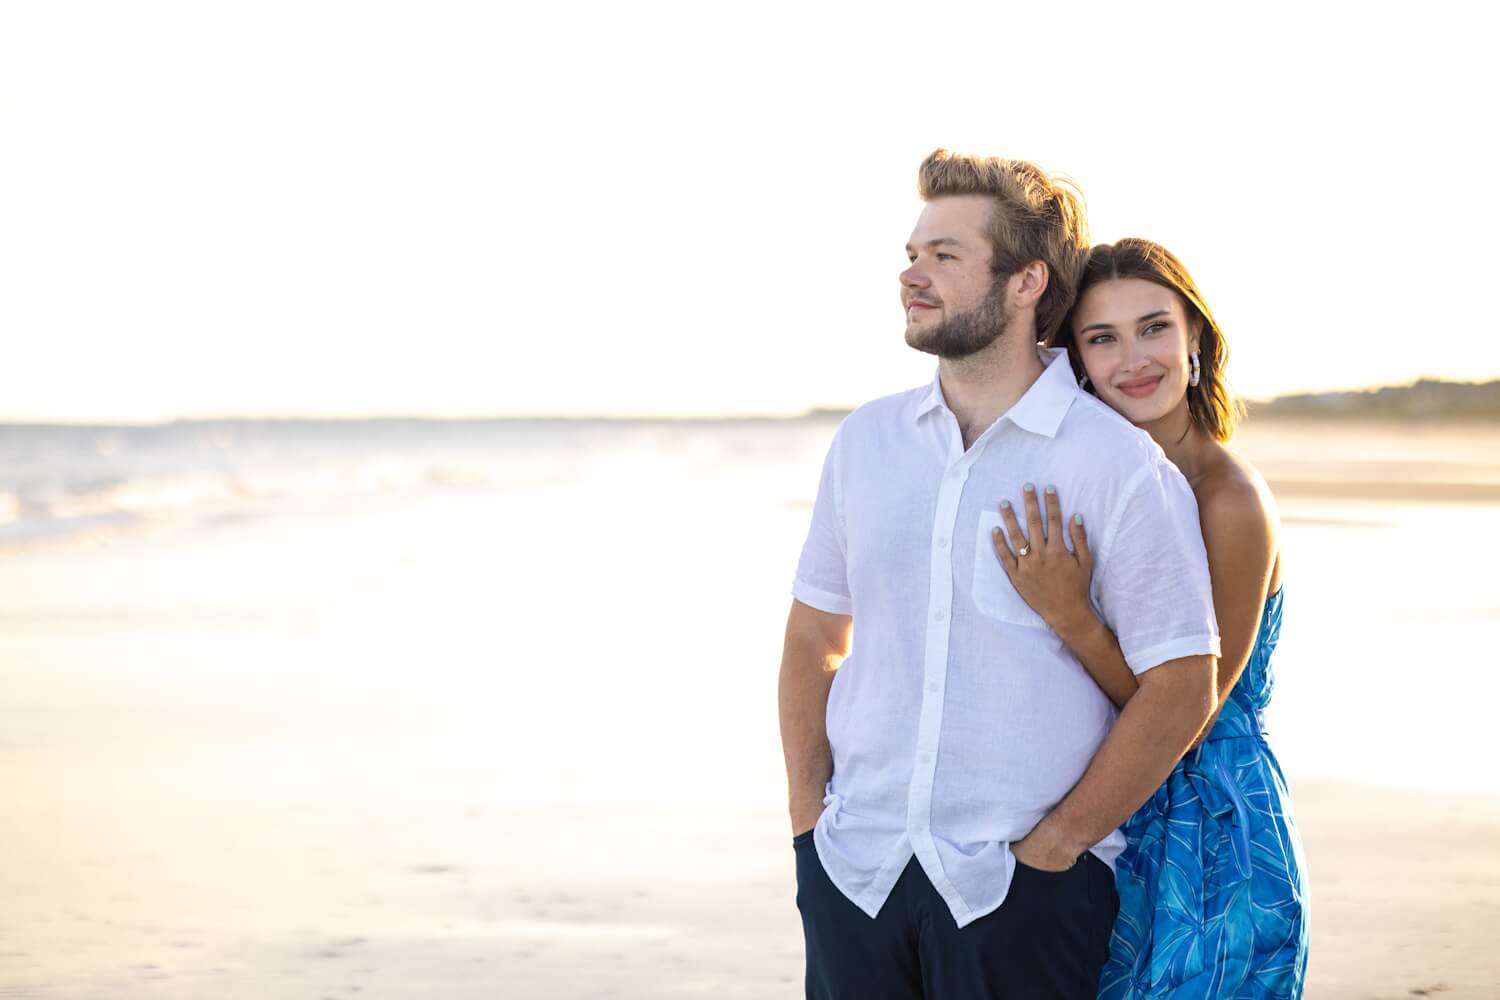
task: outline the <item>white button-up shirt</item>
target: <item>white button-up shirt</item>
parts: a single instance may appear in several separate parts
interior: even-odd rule
[[[1184,479],[1149,436],[1076,386],[1063,351],[1043,351],[1046,370],[1020,400],[965,451],[958,422],[943,398],[940,383],[869,402],[845,418],[831,444],[793,589],[795,599],[829,613],[853,615],[852,651],[835,674],[825,717],[834,766],[813,840],[830,880],[865,913],[875,917],[913,854],[962,927],[1001,906],[1015,866],[1008,844],[1028,833],[1078,782],[1117,716],[1112,704],[1072,654],[1011,586],[991,544],[1001,499],[1009,499],[1024,524],[1023,483],[1057,486],[1065,516],[1081,513],[1095,559],[1090,597],[1136,674],[1178,657],[1220,652],[1196,503]],[[1125,841],[1118,830],[1091,850],[1112,866]]]

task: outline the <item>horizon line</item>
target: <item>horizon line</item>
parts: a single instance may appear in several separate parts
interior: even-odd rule
[[[797,410],[772,410],[729,413],[624,411],[596,412],[565,411],[471,414],[376,412],[324,414],[261,412],[185,414],[130,418],[103,416],[33,417],[0,413],[0,427],[163,427],[175,424],[242,423],[339,423],[408,422],[459,423],[547,421],[596,422],[723,422],[808,420],[847,414],[859,405],[822,404]],[[1337,389],[1296,391],[1267,398],[1239,397],[1248,407],[1262,407],[1283,400],[1323,396],[1362,395],[1393,389],[1410,389],[1424,382],[1460,386],[1500,385],[1500,378],[1462,380],[1423,375],[1403,383]]]

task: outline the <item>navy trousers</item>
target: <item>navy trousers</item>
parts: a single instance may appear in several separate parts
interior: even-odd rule
[[[797,905],[802,917],[806,949],[806,998],[818,1000],[1095,1000],[1118,904],[1113,874],[1105,863],[1088,853],[1066,872],[1048,873],[1018,864],[1003,906],[961,929],[914,857],[908,864],[874,920],[848,900],[829,880],[808,832],[793,839],[796,857]]]

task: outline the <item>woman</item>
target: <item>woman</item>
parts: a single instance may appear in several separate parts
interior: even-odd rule
[[[1147,998],[1300,997],[1305,976],[1308,934],[1305,865],[1283,774],[1265,739],[1261,717],[1271,692],[1270,657],[1278,636],[1283,607],[1275,502],[1257,470],[1225,446],[1240,411],[1224,383],[1225,339],[1189,274],[1172,254],[1148,240],[1128,239],[1091,250],[1076,305],[1053,343],[1068,350],[1082,385],[1154,438],[1190,484],[1198,503],[1222,645],[1218,669],[1218,711],[1167,781],[1124,826],[1129,845],[1116,864],[1120,907],[1100,988],[1100,999]],[[1034,491],[1024,491],[1029,526],[1023,527],[1007,505],[1001,510],[1006,532],[995,531],[996,553],[1020,595],[1049,623],[1091,621],[1087,630],[1067,629],[1071,650],[1117,706],[1123,706],[1138,686],[1110,630],[1094,616],[1087,597],[1092,558],[1081,521],[1069,524],[1073,552],[1062,543],[1061,499],[1049,488],[1044,523]],[[1043,544],[1026,547],[1040,531]]]

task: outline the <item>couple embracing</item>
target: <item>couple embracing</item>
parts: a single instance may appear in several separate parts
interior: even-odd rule
[[[881,1000],[1300,997],[1307,963],[1306,868],[1282,773],[1262,729],[1283,602],[1276,513],[1264,480],[1226,445],[1239,411],[1224,382],[1225,340],[1187,270],[1162,246],[1136,239],[1090,248],[1082,205],[1072,189],[1026,162],[936,151],[919,168],[920,212],[900,278],[907,344],[939,358],[931,384],[862,405],[841,423],[829,450],[794,584],[778,690],[809,998]]]

